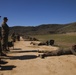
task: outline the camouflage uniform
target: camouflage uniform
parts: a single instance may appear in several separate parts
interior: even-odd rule
[[[1,35],[1,31],[0,33],[0,56],[5,56],[7,55],[2,52],[1,42],[2,36]],[[0,62],[1,62],[1,61],[0,60]]]
[[[9,26],[5,23],[3,21],[1,29],[2,37],[2,50],[6,50],[8,46],[8,40],[9,30]]]
[[[0,57],[2,52],[1,43],[1,32],[0,34]]]
[[[66,50],[61,50],[49,51],[40,51],[41,53],[45,53],[40,55],[38,55],[42,58],[50,56],[54,56],[67,55],[72,54],[76,55],[76,45],[72,46],[74,48]]]
[[[16,36],[17,41],[20,41],[20,35],[18,33]]]
[[[46,43],[47,47],[49,44],[49,42],[47,40]]]
[[[11,36],[12,41],[15,42],[16,40],[16,36],[14,32]]]

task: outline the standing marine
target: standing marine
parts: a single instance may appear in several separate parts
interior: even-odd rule
[[[9,51],[8,48],[8,40],[9,30],[9,26],[7,24],[8,19],[9,18],[5,17],[3,18],[3,22],[1,26],[1,30],[2,40],[2,50],[5,51]]]

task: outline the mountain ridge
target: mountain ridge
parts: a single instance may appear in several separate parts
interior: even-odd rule
[[[37,26],[16,26],[10,27],[10,33],[14,32],[19,33],[25,35],[25,34],[29,35],[33,35],[46,34],[51,34],[64,33],[72,32],[76,32],[76,22],[72,23],[64,24],[44,24]]]

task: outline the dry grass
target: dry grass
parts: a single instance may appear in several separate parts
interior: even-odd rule
[[[73,45],[76,44],[76,34],[53,34],[49,35],[38,35],[32,36],[40,40],[41,41],[46,41],[51,39],[55,40],[55,45],[57,45],[61,47],[62,48],[69,48]]]

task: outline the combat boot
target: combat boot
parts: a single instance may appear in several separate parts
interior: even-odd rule
[[[1,52],[1,56],[7,56],[5,53]]]
[[[45,58],[45,54],[39,54],[39,57],[43,59]]]

